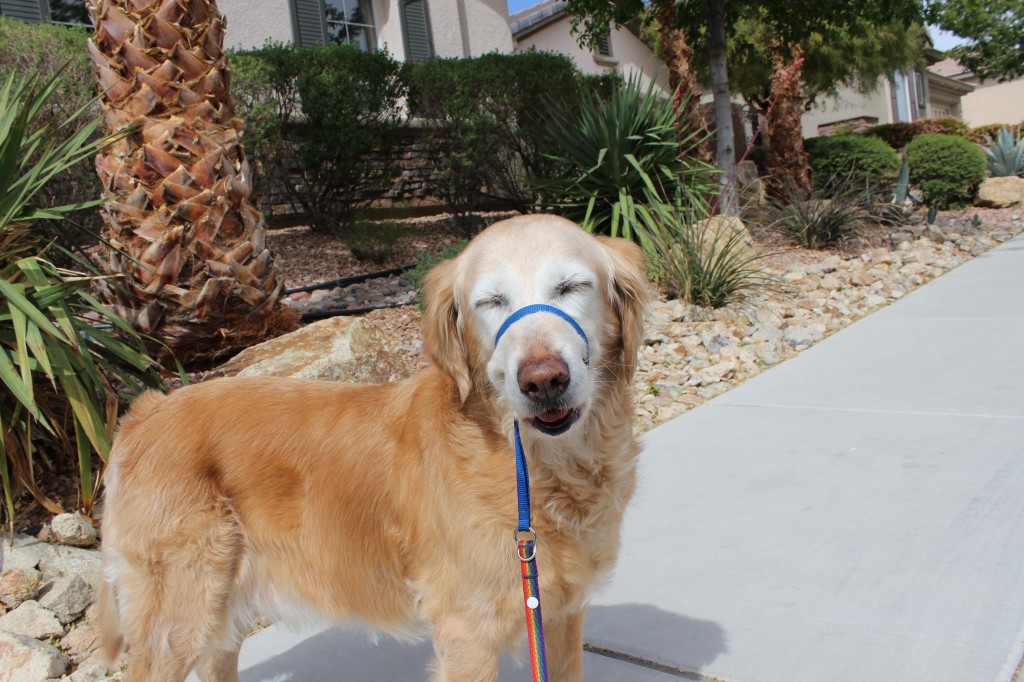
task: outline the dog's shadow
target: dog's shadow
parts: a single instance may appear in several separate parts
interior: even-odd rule
[[[648,605],[629,604],[614,606],[592,606],[588,611],[586,640],[590,650],[585,656],[585,679],[589,682],[665,682],[679,677],[662,671],[675,670],[697,673],[727,650],[725,632],[715,623],[673,614]],[[273,627],[251,637],[243,648],[240,682],[320,682],[326,680],[342,680],[346,682],[415,681],[428,679],[432,652],[431,643],[406,644],[385,638],[374,644],[362,633],[332,628],[293,632]],[[503,659],[499,676],[500,682],[516,682],[530,677],[524,664]],[[649,660],[653,665],[637,665],[640,659]]]

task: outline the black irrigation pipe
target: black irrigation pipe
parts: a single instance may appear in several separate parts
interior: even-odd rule
[[[364,314],[376,310],[404,307],[413,304],[412,301],[407,303],[398,303],[352,309],[333,309],[314,311],[303,313],[300,317],[300,323],[309,322],[319,320],[327,319],[339,316],[351,316]]]
[[[308,292],[323,289],[348,286],[369,280],[401,274],[414,268],[416,264],[407,265],[383,271],[337,279],[310,285],[285,290],[284,294],[288,295],[301,292]]]

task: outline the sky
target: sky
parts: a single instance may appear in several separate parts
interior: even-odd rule
[[[507,0],[508,8],[508,13],[512,14],[535,4],[539,4],[542,0]]]
[[[947,50],[963,42],[959,37],[937,28],[929,26],[929,32],[932,37],[935,48],[941,51]],[[508,13],[512,14],[533,5],[538,4],[542,0],[507,0],[508,9]]]

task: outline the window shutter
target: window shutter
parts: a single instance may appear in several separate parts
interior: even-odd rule
[[[597,53],[602,56],[609,57],[611,56],[610,36],[610,32],[601,33],[597,38]]]
[[[401,0],[403,37],[405,46],[406,58],[407,62],[421,63],[434,56],[428,13],[427,0]]]
[[[326,29],[326,20],[323,0],[292,0],[293,31],[295,44],[300,47],[308,47],[327,44]]]
[[[0,15],[34,23],[44,23],[48,21],[49,15],[49,8],[46,0],[3,0],[0,3]]]

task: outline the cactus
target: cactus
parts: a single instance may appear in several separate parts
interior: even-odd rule
[[[979,145],[986,157],[989,174],[995,177],[1004,177],[1024,174],[1024,140],[1019,133],[1015,134],[1009,127],[1004,126],[1000,130],[995,140],[986,134],[986,144]]]
[[[897,206],[904,206],[907,200],[909,191],[909,167],[905,158],[903,158],[897,179],[895,199],[894,202]]]

